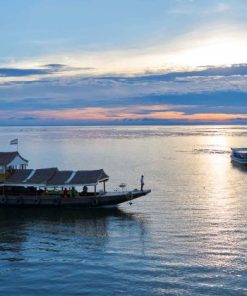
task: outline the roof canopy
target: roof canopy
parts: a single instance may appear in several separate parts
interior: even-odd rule
[[[59,186],[84,186],[82,185],[92,186],[96,185],[100,182],[108,181],[109,177],[104,171],[103,169],[98,170],[86,171],[60,171],[56,168],[45,168],[47,169],[27,170],[15,170],[13,174],[4,182],[4,185],[13,186],[44,186],[48,187]]]
[[[84,184],[88,185],[92,184],[96,184],[99,182],[107,181],[109,178],[102,169],[101,170],[87,171],[77,171],[69,182],[70,185]]]
[[[47,184],[50,179],[55,175],[58,170],[57,168],[49,168],[45,169],[39,169],[35,170],[31,176],[26,180],[27,183],[34,184]]]
[[[47,183],[47,184],[52,186],[53,184],[54,186],[57,185],[65,184],[67,180],[68,181],[71,176],[73,172],[74,171],[57,171]]]
[[[247,154],[247,148],[231,148],[233,152],[240,154]]]
[[[25,181],[29,176],[32,172],[32,170],[30,169],[27,169],[23,170],[16,170],[6,181],[6,183],[21,183]]]
[[[0,165],[4,165],[7,166],[11,164],[11,162],[13,162],[16,158],[20,158],[19,159],[20,164],[28,164],[28,160],[24,159],[19,153],[18,151],[13,151],[15,152],[0,152]]]

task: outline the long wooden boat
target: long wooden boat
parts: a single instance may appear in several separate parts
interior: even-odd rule
[[[241,166],[247,167],[247,148],[231,148],[231,159],[233,163]]]
[[[152,190],[142,190],[144,191],[136,190],[121,192],[115,192],[97,193],[96,195],[92,195],[71,197],[62,197],[64,196],[54,194],[49,196],[41,195],[5,195],[0,195],[0,207],[14,207],[52,207],[75,208],[85,208],[92,207],[90,208],[115,206],[122,203],[127,202],[131,202],[135,199],[148,194]]]
[[[119,190],[112,192],[106,191],[106,183],[110,177],[105,173],[103,169],[91,171],[60,171],[56,168],[48,168],[35,170],[27,169],[16,169],[6,172],[5,180],[0,183],[0,207],[57,207],[70,208],[105,207],[114,206],[126,202],[130,202],[135,199],[148,194],[152,190],[126,190],[125,186],[121,185]],[[102,190],[97,191],[97,186],[103,184]],[[89,192],[88,187],[94,189]]]

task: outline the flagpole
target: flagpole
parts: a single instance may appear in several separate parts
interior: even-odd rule
[[[19,144],[18,146],[19,142],[17,137],[16,139],[10,141],[10,145],[16,145],[16,149],[18,153],[19,148]]]

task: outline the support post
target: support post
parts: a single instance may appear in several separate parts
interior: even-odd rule
[[[96,197],[96,184],[94,187],[94,194]]]
[[[105,180],[103,183],[104,190],[104,194],[106,191]]]

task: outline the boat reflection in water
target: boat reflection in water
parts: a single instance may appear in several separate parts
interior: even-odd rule
[[[0,262],[27,261],[36,261],[51,260],[51,254],[53,254],[53,260],[59,261],[74,261],[70,256],[72,248],[74,258],[79,260],[89,252],[101,251],[108,242],[114,230],[114,224],[123,228],[123,238],[125,230],[131,231],[138,236],[143,236],[145,233],[145,219],[124,211],[117,208],[106,208],[86,210],[76,210],[52,208],[53,209],[42,209],[38,208],[34,209],[22,208],[0,208]],[[121,239],[118,243],[125,243]],[[126,232],[127,237],[130,232]],[[143,238],[139,237],[140,241]]]

